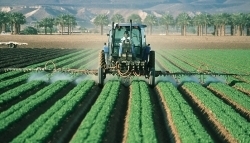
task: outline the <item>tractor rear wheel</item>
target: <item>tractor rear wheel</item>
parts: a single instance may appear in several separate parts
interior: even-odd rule
[[[98,83],[99,87],[103,87],[104,83],[104,79],[106,78],[105,69],[106,65],[105,61],[105,57],[104,50],[101,50],[99,54],[99,61],[98,76]]]
[[[149,82],[148,82],[151,87],[154,87],[155,85],[155,51],[150,51],[149,58],[148,68],[149,70]]]
[[[149,60],[148,64],[149,70],[153,68],[155,68],[155,51],[150,51],[149,56]]]
[[[106,67],[105,58],[104,50],[101,50],[99,54],[99,67],[104,68]]]

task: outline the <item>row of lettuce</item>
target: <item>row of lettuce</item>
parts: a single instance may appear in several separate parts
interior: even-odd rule
[[[198,84],[193,82],[188,82],[190,83],[184,83],[182,87],[189,95],[189,96],[196,104],[200,110],[208,119],[207,121],[209,121],[215,129],[216,133],[223,138],[228,142],[236,142],[234,141],[243,142],[249,142],[250,131],[249,128],[249,119],[245,118],[242,116],[234,109],[228,104],[227,104],[222,100],[214,95],[212,92]],[[235,95],[234,93],[230,93],[228,94],[224,94],[230,98]],[[244,98],[249,100],[249,96],[245,95],[240,95],[243,99]],[[235,102],[240,102],[243,106],[244,104],[245,103],[238,100]],[[222,85],[218,88],[221,89]],[[227,129],[225,130],[223,132],[223,129]],[[215,85],[210,85],[213,86]],[[239,93],[238,96],[239,97]]]
[[[42,62],[46,60],[52,59],[66,55],[75,52],[79,50],[75,49],[49,49],[31,48],[26,48],[14,49],[2,48],[0,52],[0,68],[13,67],[25,67],[29,65],[38,63]]]
[[[0,80],[2,81],[0,84],[1,95],[0,98],[0,105],[6,104],[10,101],[14,100],[19,97],[19,96],[28,92],[29,91],[38,87],[46,82],[49,82],[49,76],[51,77],[53,76],[48,74],[50,73],[42,73],[40,72],[35,75],[40,78],[36,79],[34,79],[35,81],[30,83],[29,78],[33,75],[30,73],[28,73],[20,71],[11,71],[1,74]],[[81,68],[85,68],[89,63],[85,61],[88,61],[93,55],[89,53],[93,53],[93,51],[91,50],[86,52],[82,51],[81,51],[67,55],[52,60],[55,64],[56,62],[56,66],[62,68],[73,68],[77,67],[81,69]],[[26,68],[35,68],[43,66],[48,62],[50,62],[51,61],[48,61],[34,65],[29,66]],[[48,67],[46,68],[54,68],[54,64],[50,64],[46,66]],[[78,76],[77,74],[73,75],[70,75],[72,79]],[[9,87],[13,87],[10,90]]]
[[[237,50],[224,49],[218,50],[204,49],[200,50],[194,49],[171,49],[165,50],[157,50],[156,55],[159,64],[163,66],[163,68],[171,72],[196,71],[209,70],[213,72],[222,73],[231,73],[243,75],[247,76],[221,76],[217,77],[207,76],[205,80],[205,84],[211,82],[222,82],[230,84],[231,83],[236,83],[235,87],[250,94],[250,70],[248,65],[250,50],[241,50],[237,49]],[[194,77],[199,81],[198,77]],[[244,81],[242,82],[235,82],[237,81]]]
[[[94,85],[94,81],[84,81],[79,84],[66,95],[62,98],[60,99],[51,107],[43,114],[41,115],[32,123],[19,135],[11,142],[21,143],[19,142],[47,142],[52,133],[61,125],[62,121],[66,119],[68,115],[72,112],[79,103],[80,102],[85,98],[89,91],[93,86]],[[57,84],[65,83],[63,82],[59,82],[57,83],[53,83],[59,85]],[[55,90],[53,90],[52,94],[54,94]]]
[[[213,140],[194,113],[191,107],[183,96],[172,83],[166,82],[161,82],[157,85],[158,91],[162,92],[162,101],[165,102],[170,111],[171,117],[167,116],[168,120],[172,120],[174,125],[177,130],[177,134],[174,134],[175,140],[180,140],[183,142],[197,141],[206,142],[212,142]],[[35,141],[41,142],[46,141],[53,132],[55,128],[59,126],[61,121],[65,118],[84,97],[95,83],[92,81],[86,81],[78,85],[64,97],[58,101],[44,114],[43,114],[37,119],[17,137],[11,142],[22,142],[26,141],[37,142]],[[136,141],[142,142],[150,140],[150,142],[157,142],[152,115],[152,106],[150,100],[150,96],[147,84],[142,81],[137,81],[132,83],[131,87],[129,103],[129,110],[127,122],[128,131],[125,139],[127,142]],[[72,142],[83,142],[87,141],[94,142],[98,142],[102,141],[106,126],[109,118],[114,108],[115,103],[119,93],[120,86],[121,86],[119,81],[112,81],[107,83],[93,106],[82,122],[72,140]],[[198,84],[190,82],[191,83],[184,83],[182,87],[183,89],[188,91],[188,93],[193,95],[203,104],[205,108],[209,110],[218,121],[220,125],[229,130],[229,134],[233,136],[233,139],[243,142],[247,142],[249,138],[250,133],[248,129],[249,125],[248,121],[237,113],[234,109],[215,96],[207,89]],[[15,105],[6,111],[1,113],[1,131],[3,131],[8,125],[22,117],[22,115],[33,109],[40,104],[53,96],[57,91],[61,89],[69,83],[68,81],[58,81],[41,90],[34,95]],[[218,125],[211,122],[212,126],[218,126]],[[245,95],[240,95],[244,98],[248,96]],[[220,130],[215,130],[220,134]]]

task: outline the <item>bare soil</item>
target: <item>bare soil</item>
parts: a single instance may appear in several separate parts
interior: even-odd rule
[[[6,42],[11,41],[28,43],[28,45],[22,45],[18,48],[101,48],[103,45],[103,43],[108,41],[108,37],[106,35],[94,34],[80,34],[78,35],[0,35],[0,42]],[[152,48],[216,48],[241,48],[247,49],[245,48],[250,48],[250,36],[224,36],[220,37],[216,36],[174,36],[152,35],[147,35],[147,43],[150,43]],[[0,45],[0,48],[8,47],[4,45]]]

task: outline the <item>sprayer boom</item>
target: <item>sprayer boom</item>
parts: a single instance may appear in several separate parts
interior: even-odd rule
[[[55,69],[57,68],[50,69],[45,67],[46,68],[37,67],[39,68],[0,68],[0,72],[17,71],[27,72],[36,71],[36,72],[43,71],[51,73],[55,72],[59,72],[77,74],[75,73],[90,75],[98,75],[98,70],[96,69],[75,69],[59,68]],[[155,77],[162,76],[171,76],[175,77],[190,76],[207,76],[205,75],[212,76],[227,76],[225,77],[232,76],[250,76],[250,74],[245,74],[227,73],[221,73],[208,71],[204,71],[182,72],[178,72],[160,71],[155,71]],[[106,74],[111,74],[107,72]]]
[[[34,68],[4,68],[0,69],[0,72],[16,71],[20,71],[25,72],[35,71],[37,72],[42,71],[51,73],[56,72],[70,73],[74,74],[78,73],[81,74],[85,74],[90,75],[88,74],[97,75],[98,73],[98,71],[96,70],[80,69],[69,69],[59,68],[55,69],[39,68],[40,67],[36,68],[32,69]]]
[[[250,74],[244,74],[228,73],[220,73],[216,72],[206,71],[198,72],[200,71],[190,72],[177,72],[161,71],[155,71],[156,78],[158,76],[200,76],[204,75],[217,76],[250,76]]]

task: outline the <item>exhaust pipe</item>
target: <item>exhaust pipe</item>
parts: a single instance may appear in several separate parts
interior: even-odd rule
[[[130,19],[130,40],[132,40],[132,19]]]

